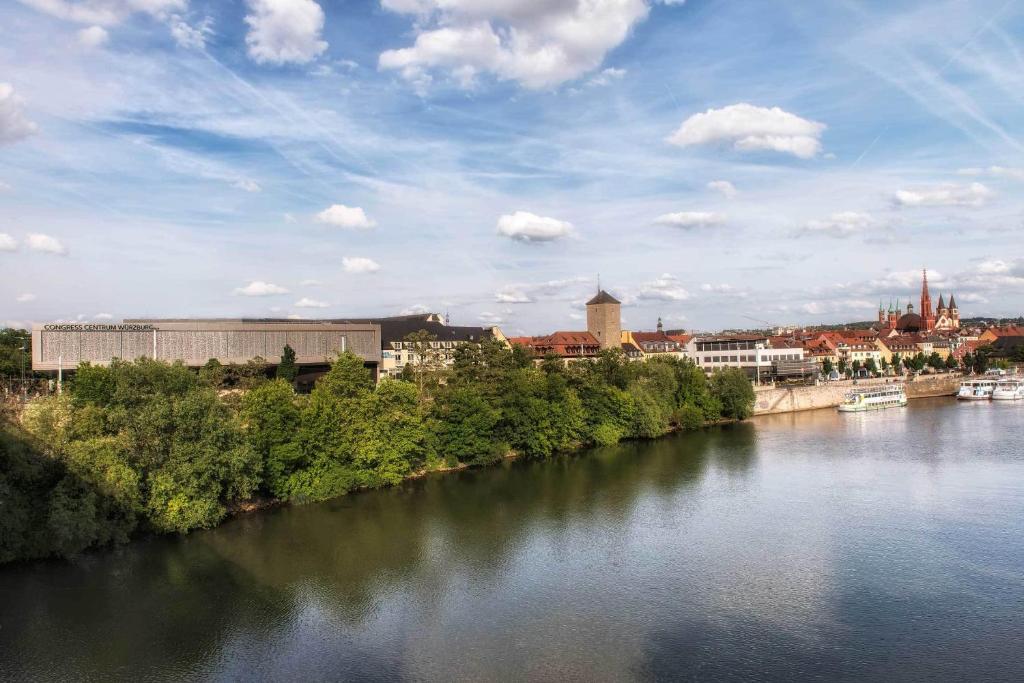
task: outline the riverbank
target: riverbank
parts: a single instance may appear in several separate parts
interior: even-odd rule
[[[812,386],[778,387],[755,387],[756,397],[754,411],[754,415],[765,415],[805,411],[839,406],[846,393],[856,388],[860,389],[891,384],[891,380],[858,380],[856,384],[851,380],[839,381]],[[939,375],[917,377],[905,384],[908,399],[913,399],[955,395],[962,377],[958,374]]]

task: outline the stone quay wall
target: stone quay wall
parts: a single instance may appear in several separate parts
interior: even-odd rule
[[[851,380],[826,383],[814,386],[778,387],[755,387],[756,396],[754,414],[759,415],[775,414],[834,407],[839,405],[850,390],[887,385],[886,380],[859,380],[855,386]],[[908,399],[955,395],[962,377],[958,374],[945,374],[943,375],[917,377],[905,383]]]

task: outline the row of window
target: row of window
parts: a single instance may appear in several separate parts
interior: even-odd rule
[[[714,356],[706,356],[698,360],[705,364],[720,363],[757,363],[757,358],[756,354],[746,354],[744,355]],[[801,360],[802,356],[798,353],[789,353],[787,354],[762,354],[761,358],[762,362],[767,362],[781,360]]]
[[[756,349],[759,343],[763,345],[764,341],[750,340],[752,341],[726,341],[698,342],[697,347],[699,351],[745,350],[749,350]]]

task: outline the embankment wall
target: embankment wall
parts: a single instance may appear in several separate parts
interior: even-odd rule
[[[784,413],[823,408],[834,407],[841,403],[846,393],[854,389],[886,384],[885,380],[860,380],[856,386],[850,381],[832,382],[815,386],[781,387],[756,387],[755,415]],[[952,395],[956,393],[961,379],[959,375],[941,375],[926,377],[918,377],[905,383],[908,399]]]

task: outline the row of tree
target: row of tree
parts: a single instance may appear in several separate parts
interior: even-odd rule
[[[302,502],[327,499],[357,489],[392,485],[415,473],[445,467],[488,464],[512,452],[535,459],[592,444],[613,444],[625,438],[655,438],[675,428],[696,428],[713,421],[747,418],[753,407],[753,389],[741,370],[725,370],[708,377],[691,362],[673,359],[629,363],[618,351],[568,366],[553,357],[536,366],[524,351],[489,342],[457,350],[453,367],[375,383],[360,358],[341,353],[308,395],[297,394],[288,378],[271,379],[250,369],[243,378],[246,391],[222,391],[226,378],[211,364],[197,373],[185,367],[145,359],[103,367],[82,365],[62,395],[40,398],[27,405],[19,426],[6,422],[0,435],[0,562],[49,555],[70,556],[90,547],[122,542],[139,532],[183,532],[216,524],[235,508],[254,499]]]

